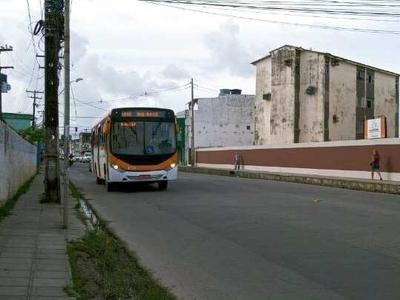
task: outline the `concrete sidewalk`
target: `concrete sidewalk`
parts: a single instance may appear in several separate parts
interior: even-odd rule
[[[302,174],[289,174],[244,170],[236,171],[225,169],[201,167],[179,166],[179,170],[185,172],[209,174],[215,175],[230,176],[245,178],[260,179],[278,181],[283,181],[297,183],[325,186],[340,188],[363,191],[394,194],[400,194],[400,182],[384,180],[377,180],[340,177],[332,177],[312,175]]]
[[[78,219],[74,207],[77,201],[69,195],[69,228],[62,230],[62,204],[41,204],[40,200],[44,191],[44,175],[41,171],[35,178],[28,192],[20,197],[13,210],[12,215],[8,216],[0,225],[0,299],[12,300],[17,299],[31,300],[35,299],[76,299],[67,296],[63,289],[72,282],[70,268],[66,250],[67,241],[82,237],[86,229],[84,224]]]

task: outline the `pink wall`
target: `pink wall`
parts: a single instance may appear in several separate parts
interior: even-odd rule
[[[373,149],[377,149],[381,157],[380,168],[380,172],[400,173],[400,139],[384,139],[386,140],[366,141],[332,142],[325,143],[303,144],[297,144],[290,146],[263,148],[258,146],[242,148],[237,147],[225,148],[198,149],[196,156],[196,164],[232,165],[235,152],[241,153],[245,166],[274,167],[299,168],[327,170],[370,171],[369,162],[371,159]]]

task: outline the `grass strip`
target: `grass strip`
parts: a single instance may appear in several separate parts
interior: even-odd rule
[[[68,246],[68,252],[70,259],[74,286],[74,290],[80,295],[81,299],[132,299],[155,300],[169,300],[176,299],[168,290],[160,286],[150,275],[147,271],[140,267],[137,260],[125,251],[114,238],[99,230],[92,230],[82,240],[76,241],[72,241]]]
[[[11,214],[14,207],[18,200],[23,194],[27,193],[30,187],[32,182],[36,175],[36,173],[34,176],[22,185],[14,196],[4,202],[5,203],[0,206],[0,223],[8,216]]]
[[[110,234],[105,226],[101,226],[94,230],[89,231],[82,239],[68,242],[68,253],[71,267],[73,283],[73,290],[70,286],[66,288],[67,292],[72,290],[79,294],[79,299],[108,299],[112,300],[123,299],[162,300],[176,300],[176,297],[171,294],[168,289],[164,288],[152,277],[150,273],[140,266],[138,260],[133,253],[127,251],[122,242],[111,233]],[[83,199],[82,195],[70,181],[71,192],[74,196]]]

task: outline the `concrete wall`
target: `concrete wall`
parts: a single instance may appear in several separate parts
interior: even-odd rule
[[[299,100],[300,104],[299,123],[300,135],[299,142],[324,142],[324,93],[325,95],[324,86],[325,60],[324,56],[314,52],[310,52],[306,51],[301,53],[300,68],[300,81]],[[315,94],[307,94],[307,88],[315,86],[316,90]]]
[[[329,138],[331,141],[352,140],[356,140],[356,110],[357,100],[356,77],[356,73],[357,69],[355,65],[342,61],[341,60],[338,66],[330,66],[329,100]]]
[[[386,116],[387,124],[387,137],[390,138],[396,137],[396,113],[398,109],[396,101],[397,98],[395,85],[396,83],[396,77],[388,75],[384,73],[375,72],[375,82],[374,109],[375,117],[382,116],[380,115]]]
[[[0,199],[0,203],[3,202],[14,195],[21,186],[36,173],[36,147],[22,138],[12,129],[1,121],[0,122]]]
[[[237,146],[246,146],[253,145],[254,139],[254,115],[255,95],[233,95],[226,95],[215,98],[202,98],[197,100],[198,106],[194,113],[195,148],[210,147]],[[187,131],[191,132],[191,123],[189,117],[186,123],[188,126]],[[190,137],[186,141],[186,147],[190,149]]]
[[[384,180],[400,181],[400,139],[362,140],[344,141],[340,142],[306,143],[288,145],[272,146],[264,146],[199,149],[196,154],[197,167],[209,167],[233,170],[234,153],[237,152],[243,156],[244,170],[255,171],[265,171],[284,174],[295,174],[316,175],[334,177],[365,178],[366,179],[370,178],[370,168],[369,163],[371,159],[373,149],[377,149],[381,156],[380,169]]]
[[[271,142],[270,133],[270,117],[271,113],[272,101],[263,99],[263,95],[272,94],[271,81],[271,59],[265,59],[257,64],[256,75],[256,87],[255,110],[255,144],[258,145],[268,144]]]
[[[285,47],[271,53],[271,84],[272,92],[270,121],[270,135],[271,140],[274,144],[289,143],[294,143],[294,127],[295,117],[294,113],[295,105],[295,69],[296,51],[290,47]],[[289,66],[286,62],[291,60],[291,64]]]

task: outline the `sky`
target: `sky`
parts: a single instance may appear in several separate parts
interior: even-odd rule
[[[256,68],[250,63],[269,54],[269,52],[286,44],[328,53],[400,74],[400,17],[383,17],[376,20],[371,17],[337,16],[333,18],[323,14],[294,14],[286,11],[281,13],[275,12],[247,11],[240,9],[220,9],[182,5],[162,5],[136,0],[72,0],[71,5],[71,82],[71,135],[87,131],[112,108],[128,106],[146,106],[170,108],[177,113],[186,109],[191,98],[190,81],[192,77],[195,85],[194,98],[218,97],[219,89],[241,89],[243,94],[255,94]],[[1,70],[6,73],[12,89],[2,97],[2,112],[32,114],[33,102],[26,90],[43,91],[44,81],[43,58],[35,56],[44,54],[44,39],[42,35],[31,35],[38,20],[44,19],[43,12],[44,0],[0,0],[0,46],[11,45],[14,51],[0,53],[1,66],[13,66],[14,69]],[[59,99],[60,121],[60,130],[63,123],[64,102],[62,92]],[[39,98],[36,117],[41,124],[44,100]],[[400,14],[400,6],[394,1],[383,1],[394,4],[392,11]],[[355,31],[360,29],[383,30],[387,32],[376,33]],[[59,92],[63,91],[63,75],[61,71]],[[375,11],[370,4],[361,9]],[[379,1],[365,0],[366,4]],[[320,27],[332,27],[327,30]]]

